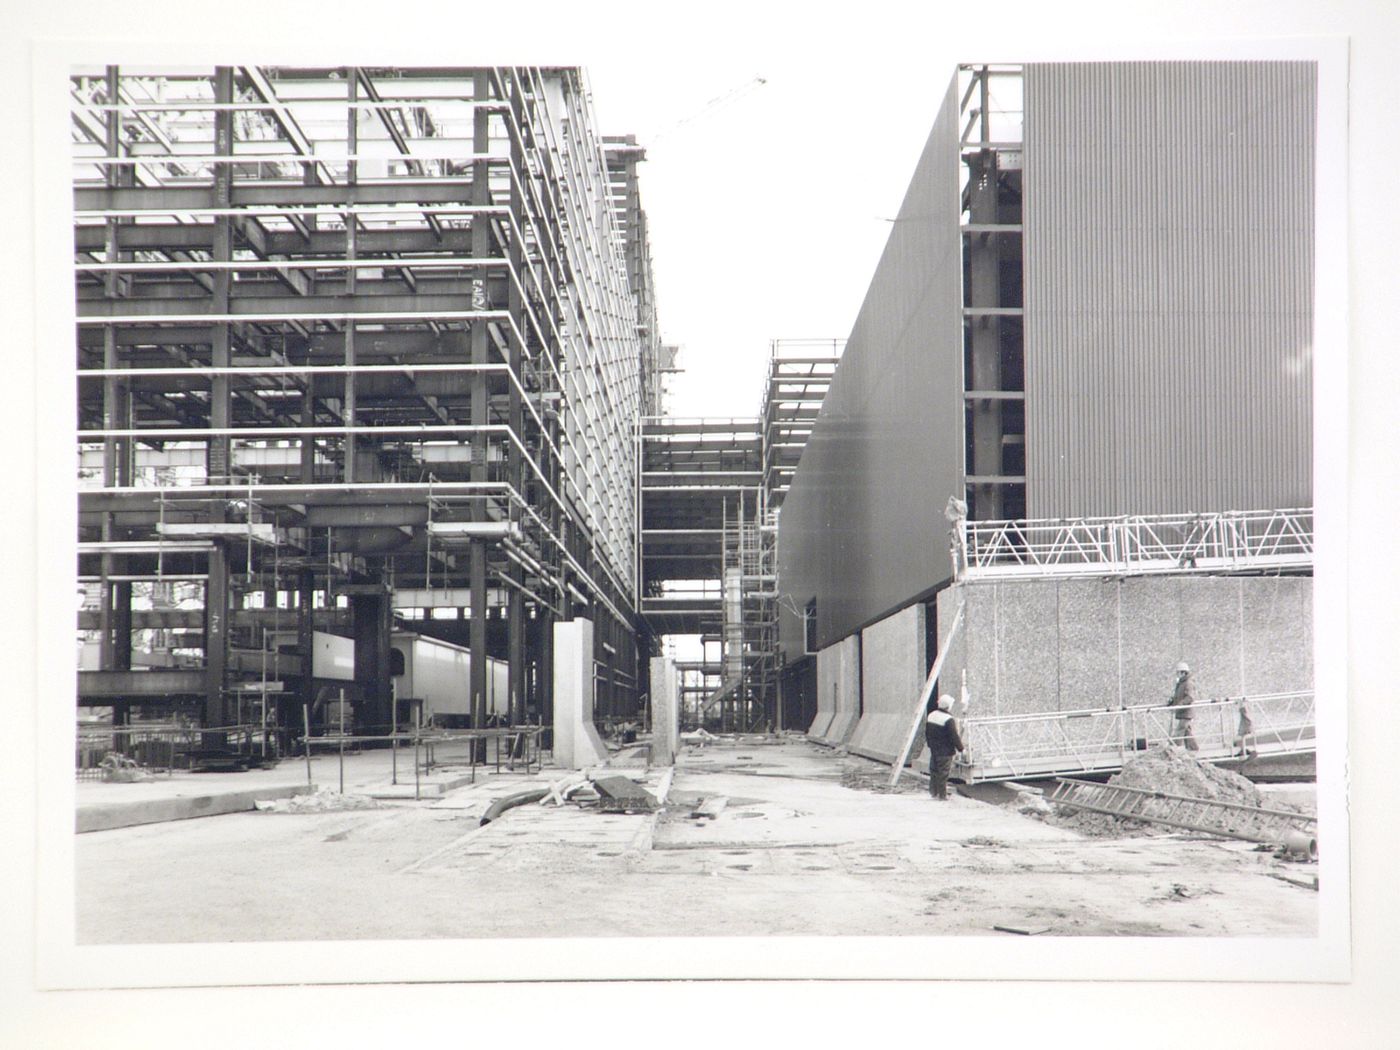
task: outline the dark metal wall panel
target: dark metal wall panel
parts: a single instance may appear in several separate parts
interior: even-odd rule
[[[822,648],[951,576],[943,508],[949,496],[963,492],[958,135],[956,77],[948,89],[780,514],[779,560],[780,589],[798,610],[817,596],[817,642]],[[803,651],[798,617],[783,617],[783,647],[791,659]]]
[[[1181,62],[1028,65],[1025,69],[1025,330],[1028,516],[1037,517],[1267,508],[1311,505],[1311,376],[1316,70],[1311,62]]]

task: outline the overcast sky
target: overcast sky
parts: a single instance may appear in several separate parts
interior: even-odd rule
[[[670,381],[669,411],[677,415],[752,415],[758,412],[771,339],[847,337],[942,97],[954,70],[954,61],[931,61],[919,72],[906,68],[879,69],[867,59],[837,61],[825,48],[764,48],[751,42],[723,53],[704,46],[682,53],[669,51],[622,63],[600,55],[587,66],[600,128],[606,134],[635,133],[648,154],[641,170],[643,206],[648,213],[662,338],[681,347],[683,374]]]

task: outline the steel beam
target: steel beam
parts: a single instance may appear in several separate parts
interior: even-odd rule
[[[151,670],[147,671],[112,670],[108,671],[78,671],[78,699],[80,704],[96,700],[133,697],[199,696],[205,693],[205,673],[198,670]]]

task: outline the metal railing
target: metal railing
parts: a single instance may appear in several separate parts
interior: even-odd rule
[[[960,521],[954,533],[958,579],[1127,575],[1193,572],[1231,572],[1274,569],[1310,569],[1313,562],[1313,512],[1310,507],[1284,510],[1012,521]]]
[[[229,753],[262,759],[280,757],[290,752],[293,731],[258,725],[246,724],[206,728],[165,724],[137,724],[128,725],[80,726],[76,741],[75,772],[78,779],[101,779],[104,775],[103,761],[114,755],[129,760],[145,772],[169,774],[178,769],[190,769],[193,757],[201,751],[211,737],[217,736]]]
[[[1083,710],[968,718],[959,722],[965,749],[954,762],[954,774],[968,782],[1079,772],[1099,772],[1120,769],[1130,755],[1162,743],[1186,744],[1180,713],[1189,709],[1192,740],[1198,759],[1217,760],[1263,754],[1295,754],[1315,751],[1314,693],[1304,691],[1207,700],[1187,707],[1143,705],[1113,709]]]

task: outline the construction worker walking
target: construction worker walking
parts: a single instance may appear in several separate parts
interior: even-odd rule
[[[1173,742],[1180,744],[1190,751],[1198,751],[1198,746],[1193,733],[1194,705],[1197,699],[1188,664],[1183,661],[1177,665],[1175,682],[1169,706],[1174,708],[1174,721]]]
[[[947,800],[947,782],[954,755],[964,748],[956,723],[950,712],[953,702],[953,698],[945,694],[938,699],[936,707],[926,718],[925,737],[929,752],[930,793],[934,799]]]

